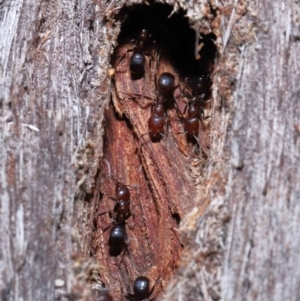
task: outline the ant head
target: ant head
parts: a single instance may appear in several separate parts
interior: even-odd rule
[[[132,55],[132,56],[130,60],[130,71],[134,74],[142,74],[144,73],[145,57],[143,53],[138,51]]]
[[[115,191],[116,197],[119,201],[123,200],[125,201],[129,201],[130,199],[130,192],[128,188],[123,184],[119,182],[116,183]]]

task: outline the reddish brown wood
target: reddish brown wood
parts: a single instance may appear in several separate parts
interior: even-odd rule
[[[121,21],[115,16],[123,6],[131,6],[132,1],[65,1],[55,2],[33,0],[23,1],[5,0],[0,3],[0,119],[1,199],[0,211],[1,239],[0,291],[2,300],[90,300],[90,269],[100,271],[102,279],[109,283],[109,270],[95,263],[91,250],[95,215],[103,207],[111,208],[112,200],[99,200],[99,190],[114,189],[110,181],[102,185],[98,174],[102,172],[104,112],[110,100],[111,55],[115,48]],[[247,1],[243,0],[171,1],[175,10],[181,5],[197,34],[215,32],[218,46],[217,68],[214,77],[211,132],[212,141],[206,179],[196,191],[197,206],[182,225],[185,248],[182,266],[167,292],[166,300],[265,300],[298,300],[299,288],[299,185],[299,6],[298,1]],[[160,171],[152,162],[159,160],[169,164],[169,160],[154,157],[148,142],[142,147],[139,155],[146,175],[152,178],[153,193],[167,195],[167,203],[170,198],[157,176]],[[186,144],[181,125],[175,118],[176,112],[171,110],[169,142],[171,151],[177,152],[176,142],[181,153],[188,157],[193,153],[190,146]],[[121,101],[125,97],[115,94],[113,106],[123,108],[129,119],[136,104],[129,99]],[[135,128],[139,136],[147,130],[146,120],[150,113],[150,107],[143,110],[137,106],[137,112],[145,115],[145,120],[136,120]],[[197,182],[203,181],[203,170],[195,168],[191,172]],[[99,245],[95,245],[103,260],[114,263],[111,259],[101,255],[101,238],[99,229]],[[103,215],[96,223],[106,225],[111,221]],[[174,201],[173,209],[184,212],[178,199]],[[204,162],[194,158],[189,167],[200,165]],[[153,280],[157,270],[144,270]],[[96,271],[93,275],[98,287],[102,284]],[[133,263],[126,254],[123,267]],[[128,275],[121,269],[121,283]],[[204,212],[202,205],[209,203],[209,209]],[[185,202],[189,205],[191,200],[184,195]],[[73,250],[81,251],[71,256]],[[164,144],[155,148],[167,148]],[[131,217],[127,223],[135,223]],[[137,140],[134,146],[141,147]],[[133,190],[133,205],[136,197]]]
[[[194,145],[188,144],[184,134],[178,132],[183,129],[181,120],[177,117],[177,110],[174,106],[169,109],[167,119],[171,121],[165,131],[165,135],[160,141],[152,142],[148,133],[148,122],[151,112],[151,107],[155,100],[155,73],[170,72],[176,76],[177,85],[179,82],[178,75],[168,62],[160,55],[162,63],[158,66],[157,53],[152,56],[150,69],[150,58],[147,56],[145,77],[138,80],[132,80],[128,67],[130,52],[126,52],[132,45],[125,45],[117,49],[117,56],[115,68],[115,90],[113,94],[114,108],[111,104],[106,113],[105,118],[104,155],[102,162],[102,173],[99,179],[101,183],[101,192],[110,195],[114,195],[115,182],[109,178],[109,174],[122,183],[132,185],[137,185],[138,188],[129,187],[132,195],[131,204],[131,211],[133,216],[128,219],[126,227],[128,238],[128,252],[115,258],[109,255],[107,243],[109,235],[109,231],[102,233],[112,222],[107,215],[96,216],[96,235],[93,243],[98,260],[105,268],[100,273],[100,278],[112,292],[118,300],[138,275],[147,275],[153,283],[159,278],[153,297],[161,292],[170,276],[174,273],[182,248],[177,232],[178,220],[195,206],[196,187],[189,167],[193,160],[192,156]],[[98,192],[97,213],[113,210],[114,202],[105,195],[100,199]],[[179,86],[176,91],[177,102],[182,106],[181,94]],[[185,155],[181,152],[176,143],[184,141],[180,148],[184,149]],[[119,117],[115,109],[123,114]]]

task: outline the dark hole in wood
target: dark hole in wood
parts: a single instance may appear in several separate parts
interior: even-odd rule
[[[196,189],[192,178],[188,173],[187,165],[191,163],[192,157],[180,152],[171,135],[171,131],[166,130],[166,139],[159,139],[155,142],[140,138],[147,130],[143,128],[143,132],[138,132],[136,128],[136,114],[143,114],[142,122],[146,124],[151,110],[151,106],[142,108],[142,100],[128,102],[121,92],[127,92],[126,87],[134,92],[141,93],[140,86],[151,86],[148,90],[156,90],[153,78],[149,71],[147,75],[150,83],[146,82],[146,76],[139,78],[129,77],[125,79],[120,75],[126,73],[130,56],[125,48],[125,54],[121,65],[125,65],[125,70],[114,76],[114,86],[117,100],[107,109],[105,117],[105,130],[103,154],[104,160],[110,164],[110,175],[107,164],[103,164],[95,190],[99,212],[112,210],[116,203],[106,195],[114,195],[114,183],[109,176],[113,177],[124,184],[139,185],[138,191],[130,188],[131,196],[130,208],[132,215],[125,223],[125,227],[128,239],[125,252],[113,254],[109,251],[108,246],[109,231],[102,233],[104,229],[112,223],[112,219],[107,215],[97,216],[94,225],[96,229],[94,243],[95,256],[105,268],[99,271],[100,279],[111,292],[116,300],[123,298],[137,275],[146,275],[150,278],[152,284],[160,277],[152,297],[156,297],[160,294],[168,279],[173,275],[183,247],[175,230],[183,217],[194,205],[189,201],[195,199]],[[116,53],[125,45],[132,51],[132,40],[136,40],[142,28],[147,28],[152,32],[158,49],[162,48],[177,75],[177,81],[184,82],[185,77],[207,75],[212,71],[216,52],[213,34],[199,36],[199,45],[196,44],[197,34],[190,27],[183,9],[171,15],[174,7],[167,5],[161,4],[125,6],[115,18],[122,22]],[[172,112],[176,115],[178,108],[171,102],[165,101],[165,108],[167,113]],[[121,116],[116,111],[118,102],[125,107],[125,113]],[[113,68],[118,67],[117,58],[113,56],[111,61]],[[117,82],[121,82],[120,77],[125,83],[118,91]],[[182,121],[173,117],[173,123],[182,123]],[[190,143],[197,150],[199,145]],[[151,100],[155,102],[153,94]],[[165,155],[170,152],[169,158]],[[197,46],[200,50],[195,52]],[[162,150],[166,153],[158,152]]]
[[[178,226],[180,223],[181,219],[179,214],[175,213],[173,213],[172,216],[175,220]]]
[[[132,39],[136,39],[141,29],[146,28],[152,31],[158,46],[164,47],[168,53],[174,66],[183,77],[189,76],[206,74],[212,71],[214,61],[216,54],[216,47],[214,43],[215,37],[213,33],[205,35],[199,35],[199,42],[196,46],[196,32],[190,27],[188,19],[184,10],[180,9],[172,15],[173,7],[165,4],[154,4],[152,5],[135,5],[123,8],[116,18],[122,21],[121,32],[118,38],[118,44],[122,44],[127,42]],[[194,48],[199,46],[200,50],[196,53]],[[197,53],[198,58],[194,55]]]

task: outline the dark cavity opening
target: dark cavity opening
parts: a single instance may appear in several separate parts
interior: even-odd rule
[[[166,51],[173,65],[177,70],[182,78],[190,76],[197,76],[211,73],[213,68],[216,51],[216,47],[214,43],[215,37],[213,33],[206,35],[202,35],[199,31],[198,36],[199,38],[198,45],[196,45],[196,32],[190,27],[188,18],[185,16],[187,12],[182,9],[172,14],[173,7],[168,4],[156,4],[147,5],[134,5],[122,8],[116,19],[122,22],[121,31],[117,41],[119,45],[127,43],[131,40],[135,42],[142,28],[145,28],[152,32],[154,38],[158,49],[162,47],[165,53]],[[196,46],[199,51],[195,52]]]
[[[173,213],[172,216],[177,224],[178,226],[180,223],[181,219],[179,214],[177,213]]]

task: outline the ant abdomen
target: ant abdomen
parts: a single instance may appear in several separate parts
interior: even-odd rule
[[[126,241],[127,237],[126,233],[125,226],[121,224],[118,224],[112,228],[110,233],[109,240],[109,249],[110,253],[112,256],[116,256],[118,255],[125,249],[126,245]]]
[[[190,118],[185,118],[184,121],[184,127],[187,134],[193,137],[197,137],[199,132],[199,119],[197,117],[194,117]]]
[[[146,298],[149,297],[150,291],[150,282],[148,277],[144,276],[140,276],[136,278],[133,285],[133,289],[135,296],[138,299],[136,300],[141,300]]]
[[[135,280],[133,284],[133,290],[134,294],[127,294],[125,297],[130,300],[132,301],[136,301],[149,300],[148,298],[152,295],[154,289],[154,285],[150,291],[150,281],[148,277],[144,276],[138,276]]]
[[[175,86],[175,78],[171,73],[165,72],[160,75],[157,82],[157,89],[159,93],[165,97],[170,96],[174,90]]]
[[[156,138],[160,137],[163,133],[164,132],[165,120],[165,111],[163,103],[158,102],[153,106],[151,115],[148,121],[148,125],[150,132],[150,134],[152,138]]]
[[[135,52],[131,57],[130,62],[130,71],[135,74],[139,74],[144,73],[145,57],[143,53],[139,52]]]

